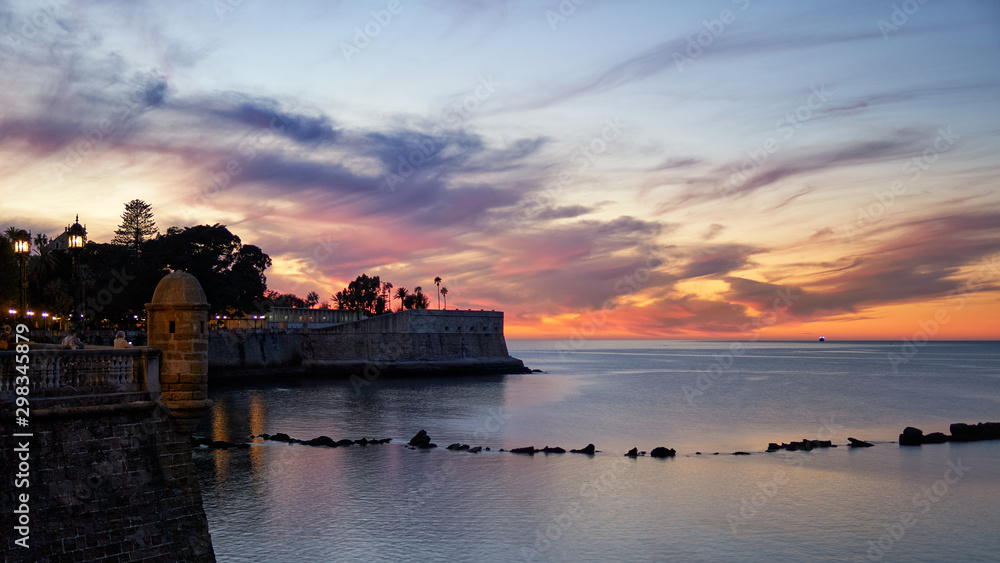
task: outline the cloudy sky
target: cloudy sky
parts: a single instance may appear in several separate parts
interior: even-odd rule
[[[57,235],[79,214],[93,241],[110,242],[126,201],[137,198],[152,204],[159,228],[221,223],[274,258],[267,277],[272,290],[329,296],[359,274],[379,275],[400,287],[432,289],[434,276],[444,277],[450,307],[505,310],[509,337],[759,338],[1000,338],[1000,4],[993,1],[842,1],[471,1],[271,2],[252,0],[114,2],[54,0],[0,1],[0,223]]]

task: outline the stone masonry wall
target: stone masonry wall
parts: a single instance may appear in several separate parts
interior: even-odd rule
[[[300,347],[300,334],[280,331],[263,331],[259,332],[247,331],[214,330],[209,332],[208,345],[208,359],[210,370],[291,366],[301,364]]]
[[[30,442],[30,549],[14,546],[10,518],[16,506],[14,493],[26,490],[4,486],[0,495],[0,510],[3,514],[4,561],[28,561],[37,562],[80,561],[207,562],[215,560],[187,434],[179,433],[165,410],[142,393],[31,400],[32,438],[18,440],[5,431],[0,441],[2,466],[8,475],[13,475],[15,440]],[[4,425],[12,425],[10,404],[4,404]]]

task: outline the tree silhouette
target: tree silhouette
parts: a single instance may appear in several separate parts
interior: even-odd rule
[[[437,306],[440,311],[441,305],[441,301],[440,288],[442,280],[440,276],[434,277],[434,282],[437,287]]]
[[[334,295],[339,309],[358,311],[371,316],[382,314],[386,312],[386,302],[383,296],[383,289],[379,276],[369,277],[364,273],[349,283],[348,287]]]
[[[444,309],[447,310],[447,299],[448,289],[445,287],[441,287],[440,290],[440,294],[444,299]]]
[[[399,287],[396,291],[396,298],[400,299],[400,304],[399,311],[403,310],[404,308],[405,301],[408,295],[408,289],[404,287]]]
[[[112,244],[131,247],[140,254],[143,242],[150,239],[158,233],[150,205],[139,199],[135,199],[125,204],[125,210],[122,215],[122,221],[115,234]]]
[[[311,308],[315,306],[319,301],[319,294],[314,291],[309,293],[308,293],[306,298],[304,302],[305,302],[306,307]]]

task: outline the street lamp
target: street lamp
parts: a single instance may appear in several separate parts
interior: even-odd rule
[[[14,252],[19,256],[20,274],[20,286],[18,312],[23,316],[27,310],[27,291],[28,285],[27,276],[26,261],[31,249],[31,237],[30,233],[22,229],[15,231],[12,237]]]
[[[67,243],[72,257],[72,281],[74,296],[73,315],[71,320],[71,324],[76,323],[78,328],[83,329],[82,300],[80,297],[81,290],[79,280],[78,263],[77,258],[80,251],[85,246],[87,233],[85,227],[80,225],[79,220],[79,216],[77,214],[75,223],[71,226],[66,228]]]

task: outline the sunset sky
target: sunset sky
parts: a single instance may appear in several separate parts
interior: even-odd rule
[[[1000,329],[1000,2],[984,1],[705,2],[617,1],[449,1],[293,2],[206,0],[181,2],[0,1],[0,223],[56,236],[79,214],[93,242],[110,242],[126,202],[137,197],[151,204],[159,227],[220,223],[273,258],[267,284],[282,292],[331,294],[362,273],[433,292],[433,277],[443,277],[450,307],[504,310],[507,337],[521,338],[904,339],[999,339]]]

